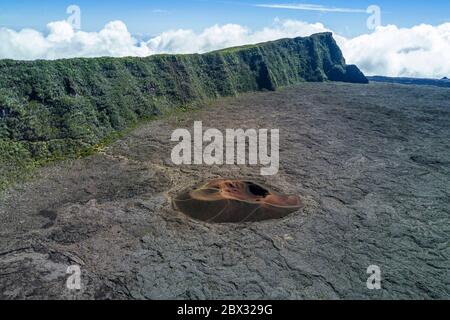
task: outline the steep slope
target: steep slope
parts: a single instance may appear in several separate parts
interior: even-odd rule
[[[309,37],[281,40],[254,45],[232,48],[199,55],[157,55],[144,58],[83,58],[49,61],[0,61],[0,188],[17,175],[43,161],[78,154],[133,125],[139,120],[155,116],[179,107],[223,96],[232,96],[242,92],[261,90],[272,90],[306,81],[338,81],[364,83],[369,82],[356,66],[347,66],[340,50],[330,33],[321,33]]]

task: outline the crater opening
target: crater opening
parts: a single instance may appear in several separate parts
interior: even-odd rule
[[[276,192],[265,186],[251,181],[224,179],[217,179],[198,185],[191,189],[185,190],[175,197],[174,202],[175,208],[193,219],[209,222],[220,223],[231,222],[229,223],[250,222],[272,219],[278,219],[298,210],[302,206],[299,197],[292,195],[287,195]]]
[[[260,186],[251,182],[248,182],[248,188],[251,194],[255,195],[256,196],[260,196],[264,197],[268,195],[269,194],[268,190],[267,190]]]

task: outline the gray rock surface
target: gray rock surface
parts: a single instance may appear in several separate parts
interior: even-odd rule
[[[75,299],[204,299],[241,298],[248,299],[359,298],[364,299],[449,298],[450,172],[450,89],[382,84],[359,85],[336,83],[306,84],[274,92],[246,94],[236,98],[223,99],[201,110],[147,123],[99,153],[87,158],[56,163],[41,169],[32,180],[20,184],[0,195],[0,298]],[[201,181],[218,177],[247,178],[258,181],[284,192],[298,194],[304,202],[303,208],[283,219],[243,224],[210,224],[191,220],[173,209],[171,199],[178,192]],[[169,136],[175,128],[191,128],[195,120],[202,120],[204,128],[280,128],[280,173],[272,177],[260,177],[258,167],[234,166],[176,166],[171,163],[170,154],[173,144]],[[80,265],[82,289],[78,291],[66,289],[66,268],[71,265]],[[381,290],[368,290],[366,285],[368,265],[378,265],[382,273]]]

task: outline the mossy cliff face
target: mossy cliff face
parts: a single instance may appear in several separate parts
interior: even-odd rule
[[[262,90],[272,90],[306,81],[338,81],[367,83],[367,79],[356,66],[347,66],[340,50],[330,33],[323,33],[304,38],[286,39],[254,45],[227,49],[200,55],[157,55],[144,58],[82,58],[51,61],[18,61],[0,60],[0,189],[19,175],[42,161],[76,155],[144,119],[193,103],[198,103],[223,96],[232,96],[242,92]]]

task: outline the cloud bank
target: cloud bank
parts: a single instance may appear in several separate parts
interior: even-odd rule
[[[198,32],[187,29],[170,30],[146,41],[138,41],[132,36],[123,22],[119,21],[108,22],[99,32],[87,32],[76,30],[66,21],[51,22],[47,26],[48,32],[44,34],[32,29],[25,29],[18,31],[0,27],[0,58],[4,58],[24,60],[69,58],[74,57],[121,56],[145,56],[161,53],[201,53],[232,46],[262,42],[288,37],[307,36],[317,32],[332,31],[320,23],[312,24],[295,20],[280,20],[276,19],[273,24],[259,30],[253,30],[237,24],[215,25]],[[436,26],[422,24],[409,28],[399,28],[393,25],[378,27],[374,32],[348,39],[335,33],[336,39],[341,48],[348,63],[356,64],[368,75],[406,76],[439,78],[450,75],[450,22]]]
[[[446,23],[438,26],[433,26],[424,24],[408,28],[399,28],[393,25],[378,27],[373,33],[359,36],[352,39],[348,39],[337,37],[337,41],[345,55],[347,61],[357,64],[366,74],[371,75],[376,74],[390,76],[424,77],[441,78],[450,75],[450,23]]]

